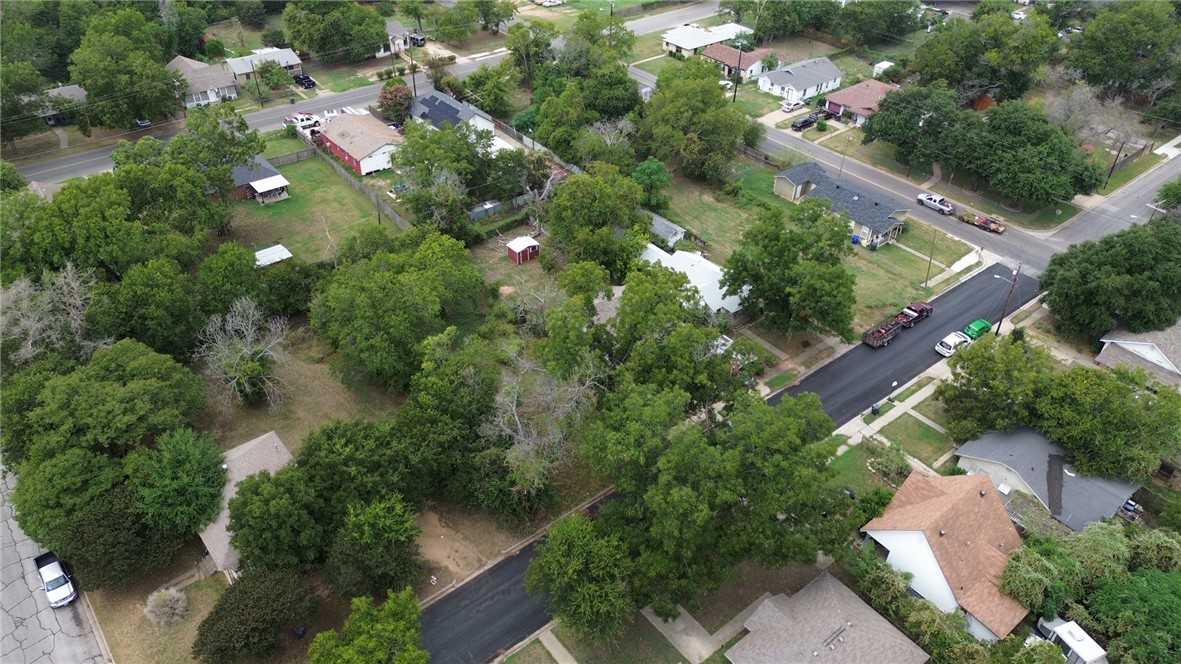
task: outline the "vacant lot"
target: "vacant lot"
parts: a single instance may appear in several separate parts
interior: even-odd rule
[[[320,88],[326,88],[334,92],[343,92],[355,88],[370,85],[374,82],[367,76],[357,74],[357,68],[356,64],[336,65],[326,65],[309,62],[302,66],[303,72],[312,77]]]
[[[881,433],[893,443],[901,446],[912,456],[922,461],[930,467],[935,468],[937,460],[954,447],[950,438],[908,413],[904,413],[882,429]]]
[[[316,157],[277,168],[291,183],[289,199],[264,206],[249,200],[235,203],[235,217],[232,238],[255,250],[282,243],[297,257],[310,262],[332,260],[334,247],[339,245],[357,224],[376,220],[376,208],[363,196],[342,180],[328,165]]]
[[[369,384],[334,367],[335,357],[329,347],[306,327],[298,327],[285,344],[287,361],[276,365],[276,375],[284,383],[285,399],[277,409],[236,405],[225,407],[216,395],[208,395],[211,407],[201,428],[213,434],[223,448],[228,449],[274,430],[293,454],[297,454],[305,436],[312,431],[337,419],[376,418],[391,414],[400,402],[381,388]]]
[[[535,639],[523,648],[512,655],[505,659],[505,664],[558,664],[539,640]]]
[[[752,211],[739,204],[760,202],[786,210],[794,205],[775,195],[772,190],[776,170],[741,159],[737,164],[738,172],[733,181],[740,183],[741,192],[736,199],[724,195],[714,187],[680,177],[676,178],[669,190],[671,201],[666,216],[694,233],[708,244],[707,252],[715,262],[721,263],[738,248],[742,235],[753,223]]]
[[[927,268],[927,260],[895,246],[887,245],[871,252],[863,247],[857,247],[846,263],[856,275],[856,303],[854,311],[855,327],[869,327],[885,316],[913,301],[927,299],[933,291],[922,287]]]
[[[760,45],[760,48],[769,48],[774,51],[782,66],[809,59],[828,55],[840,49],[828,44],[802,36],[791,36],[774,40],[765,44]]]

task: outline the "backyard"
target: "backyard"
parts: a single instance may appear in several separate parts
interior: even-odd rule
[[[235,203],[234,224],[231,237],[255,251],[281,242],[296,256],[308,262],[332,260],[334,251],[356,225],[377,220],[375,205],[347,184],[326,164],[317,158],[311,158],[277,168],[291,183],[289,190],[291,198],[264,206],[250,199]]]
[[[266,146],[263,153],[264,158],[269,158],[293,153],[309,148],[308,144],[298,138],[292,138],[285,136],[283,131],[279,130],[264,135]]]

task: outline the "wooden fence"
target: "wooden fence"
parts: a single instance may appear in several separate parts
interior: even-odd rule
[[[332,168],[348,183],[356,190],[370,200],[379,211],[383,215],[390,219],[401,228],[408,229],[413,225],[381,198],[386,194],[374,191],[358,178],[356,173],[346,168],[322,149],[316,148],[312,152]]]
[[[272,165],[277,166],[285,165],[312,158],[315,154],[315,148],[310,148],[283,155],[272,157],[267,159]]]

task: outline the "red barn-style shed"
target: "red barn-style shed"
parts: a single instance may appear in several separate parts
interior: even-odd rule
[[[538,257],[540,250],[540,243],[535,239],[528,236],[521,236],[514,239],[507,244],[508,256],[513,263],[518,265]]]

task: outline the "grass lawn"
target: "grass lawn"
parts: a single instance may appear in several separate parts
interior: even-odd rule
[[[760,337],[791,357],[800,355],[817,343],[821,341],[820,337],[810,332],[794,332],[789,339],[768,328],[760,321],[754,325],[753,332]]]
[[[632,52],[628,59],[633,63],[645,59],[664,54],[663,42],[660,33],[652,33],[652,34],[637,36]]]
[[[556,660],[552,657],[540,640],[535,639],[523,648],[504,660],[504,664],[557,664]]]
[[[265,206],[250,200],[236,202],[232,238],[255,250],[281,242],[297,257],[312,262],[332,259],[331,243],[339,245],[356,225],[376,220],[376,209],[367,199],[345,182],[326,164],[316,157],[277,168],[291,183],[289,199]]]
[[[761,91],[755,83],[747,83],[739,86],[738,91],[736,105],[744,114],[756,118],[761,117],[778,109],[783,99]],[[731,97],[734,91],[729,91],[726,97]]]
[[[633,664],[641,662],[645,664],[678,664],[684,660],[680,654],[644,616],[638,612],[632,618],[633,622],[614,644],[590,644],[581,640],[571,631],[563,625],[558,625],[553,632],[577,661],[588,664]]]
[[[826,43],[810,39],[804,36],[795,35],[774,40],[765,44],[761,44],[759,48],[769,48],[774,51],[782,66],[811,58],[829,55],[839,49]]]
[[[885,426],[881,431],[882,435],[894,443],[902,446],[908,453],[934,468],[937,460],[944,454],[953,449],[954,445],[948,437],[906,412]]]
[[[1110,195],[1135,178],[1148,170],[1163,160],[1164,156],[1153,153],[1149,153],[1138,158],[1130,165],[1114,173],[1106,185],[1098,193],[1102,195]]]
[[[922,301],[930,297],[932,290],[921,287],[927,271],[927,260],[895,246],[887,245],[872,252],[859,245],[846,263],[856,275],[856,305],[854,311],[856,327],[867,327],[913,301]]]
[[[231,19],[207,28],[205,32],[222,41],[227,51],[227,57],[232,57],[229,51],[233,51],[235,55],[248,55],[252,49],[257,49],[263,46],[261,39],[264,29],[255,28],[241,23],[236,19]],[[267,18],[267,27],[280,27],[282,19],[280,14],[270,14]]]
[[[905,389],[895,397],[898,402],[903,402],[910,397],[934,381],[934,378],[927,376],[921,378],[910,386]]]
[[[799,591],[819,574],[820,570],[813,565],[790,564],[781,568],[766,568],[752,561],[746,561],[737,567],[734,576],[717,589],[706,592],[697,599],[698,607],[690,610],[690,614],[698,621],[707,632],[713,634],[766,592],[772,595],[783,593],[791,595]]]
[[[494,235],[478,245],[471,246],[473,257],[486,282],[491,285],[512,286],[519,292],[526,293],[542,286],[544,282],[550,278],[542,268],[540,260],[533,260],[520,265],[514,265],[508,257],[505,243],[516,237],[527,234],[534,229],[526,224],[510,229],[504,230],[499,237]],[[548,249],[543,241],[541,249],[543,253]]]
[[[279,132],[273,132],[264,137],[266,141],[266,147],[262,155],[267,158],[289,154],[303,150],[309,147],[307,143],[297,138],[289,138],[285,137]]]
[[[896,403],[885,401],[881,402],[880,401],[879,414],[874,416],[871,412],[862,416],[862,420],[865,424],[869,424],[875,421],[893,409],[896,405]]]
[[[729,660],[725,655],[726,652],[749,634],[748,630],[743,629],[739,633],[712,655],[701,664],[729,664]]]
[[[142,606],[148,595],[181,574],[192,569],[200,555],[200,542],[195,540],[178,551],[168,566],[139,575],[123,588],[92,591],[89,596],[103,633],[110,647],[115,661],[130,664],[186,664],[190,662],[190,650],[199,624],[209,612],[226,587],[225,575],[217,574],[183,589],[189,600],[188,612],[182,621],[169,627],[157,628],[143,615]]]
[[[932,254],[932,241],[934,237],[934,248],[933,255],[934,261],[949,267],[957,261],[973,251],[973,247],[955,237],[948,234],[924,222],[911,218],[907,218],[904,231],[897,242],[926,256]]]
[[[736,250],[740,242],[742,233],[752,226],[753,221],[747,212],[737,207],[733,201],[712,187],[680,176],[676,176],[669,190],[670,206],[665,214],[671,220],[687,228],[707,243],[711,260],[721,264]]]
[[[950,418],[946,412],[941,401],[932,395],[917,404],[912,409],[934,422],[942,426],[947,427],[950,422]]]
[[[829,463],[829,468],[834,472],[828,482],[828,486],[843,488],[850,487],[855,489],[858,496],[864,496],[874,489],[888,486],[880,477],[867,468],[869,457],[865,445],[858,445],[850,448],[844,453],[836,457]]]
[[[373,84],[369,77],[357,75],[355,66],[349,65],[342,65],[338,66],[315,63],[304,63],[303,70],[305,74],[311,76],[320,87],[324,87],[334,92],[343,92],[355,88]]]
[[[786,371],[767,381],[766,385],[773,390],[777,390],[787,386],[793,382],[797,375],[795,372],[790,371]]]
[[[976,182],[974,176],[958,172],[949,175],[944,171],[944,179],[930,188],[932,191],[940,193],[950,198],[959,204],[965,205],[990,215],[995,215],[1024,228],[1039,230],[1054,228],[1068,221],[1080,212],[1079,208],[1069,203],[1029,204],[1015,206],[985,185],[980,192],[968,189]]]
[[[863,60],[851,54],[845,54],[835,58],[831,62],[841,69],[845,76],[842,81],[846,87],[848,84],[848,80],[856,76],[862,79],[867,79],[872,78],[873,69],[871,65]]]
[[[669,56],[665,56],[635,65],[636,68],[656,76],[667,66],[681,66],[681,61]],[[719,81],[722,78],[720,70],[719,72]]]

